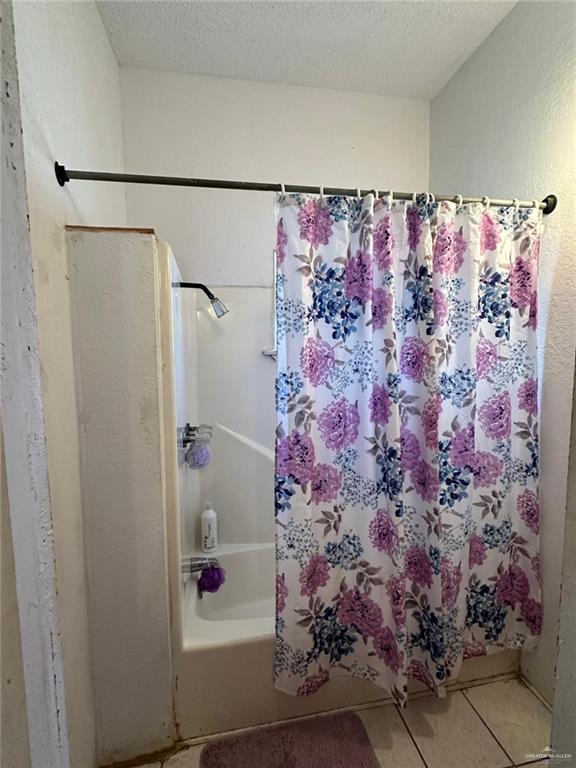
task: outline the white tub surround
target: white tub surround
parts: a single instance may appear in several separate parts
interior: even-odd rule
[[[213,504],[218,516],[218,533],[220,542],[245,546],[249,543],[272,544],[274,537],[273,525],[274,521],[274,455],[272,450],[219,422],[215,422],[211,447],[212,457],[210,465],[199,473],[195,473],[195,482],[200,484],[204,500]],[[199,509],[196,513],[195,550],[200,540]],[[271,379],[270,387],[273,394],[275,384]],[[274,367],[270,361],[266,360],[267,366]]]

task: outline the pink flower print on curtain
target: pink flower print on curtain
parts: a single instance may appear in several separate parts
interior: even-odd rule
[[[379,330],[383,329],[388,318],[392,314],[393,304],[393,300],[391,292],[383,288],[379,287],[372,290],[372,321],[374,329]]]
[[[357,406],[349,402],[344,397],[327,405],[320,414],[318,418],[318,425],[321,437],[326,447],[340,451],[355,442],[358,436],[358,427],[360,419]]]
[[[539,210],[429,203],[424,198],[405,203],[352,198],[282,195],[278,202],[277,253],[277,317],[278,339],[276,467],[277,640],[274,673],[277,688],[299,696],[311,696],[331,679],[343,675],[366,679],[391,692],[397,703],[405,703],[407,679],[414,677],[437,691],[456,677],[463,659],[510,647],[535,647],[542,624],[539,565],[538,445],[536,355],[537,268],[541,219]]]
[[[386,509],[380,509],[376,514],[371,521],[369,527],[369,533],[371,542],[375,549],[386,552],[392,556],[396,550],[399,542],[399,537],[394,523]]]
[[[300,354],[300,364],[302,372],[305,377],[314,387],[325,383],[329,378],[334,368],[335,362],[334,351],[331,345],[324,341],[310,337],[306,342]]]
[[[370,419],[372,423],[384,426],[388,423],[391,413],[391,401],[389,393],[384,385],[374,384],[369,402],[370,412]]]

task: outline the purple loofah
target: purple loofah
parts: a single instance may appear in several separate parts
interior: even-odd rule
[[[220,567],[208,567],[203,569],[198,581],[198,587],[201,592],[207,592],[216,593],[225,581],[225,570]]]
[[[198,445],[191,445],[187,451],[185,457],[186,461],[191,468],[200,469],[208,465],[211,459],[211,452],[209,446],[206,444],[202,444]]]

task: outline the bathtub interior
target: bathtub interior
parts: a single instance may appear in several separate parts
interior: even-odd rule
[[[195,582],[187,582],[184,601],[186,607],[184,641],[185,650],[192,650],[272,637],[274,626],[274,548],[272,544],[249,544],[245,545],[222,545],[219,550],[218,558],[226,573],[226,581],[218,592],[199,595]]]
[[[261,353],[271,345],[273,299],[272,288],[218,287],[213,288],[231,311],[221,319],[216,319],[205,301],[192,290],[174,289],[172,310],[176,413],[177,425],[207,423],[213,426],[210,464],[203,470],[189,469],[180,453],[177,476],[178,488],[180,551],[182,556],[201,556],[200,517],[204,505],[209,501],[218,514],[218,547],[212,554],[226,571],[226,581],[217,593],[198,596],[196,577],[184,576],[181,583],[182,639],[184,651],[272,637],[274,618],[274,446],[274,361]]]
[[[216,594],[205,593],[197,602],[197,615],[205,620],[222,621],[233,619],[247,620],[269,617],[273,611],[274,592],[272,588],[273,562],[274,553],[271,546],[264,545],[260,546],[247,547],[243,550],[221,554],[219,559],[228,576],[228,588],[219,590]]]

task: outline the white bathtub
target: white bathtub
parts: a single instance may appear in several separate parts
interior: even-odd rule
[[[187,576],[184,594],[184,650],[194,650],[271,637],[274,629],[274,591],[275,579],[274,544],[265,544],[229,544],[220,546],[210,557],[217,557],[226,574],[226,580],[217,593],[205,593],[199,597],[195,578]]]
[[[220,546],[214,554],[226,572],[226,581],[217,594],[206,593],[199,599],[196,579],[185,575],[181,594],[183,627],[182,651],[175,656],[175,696],[179,737],[185,739],[364,702],[382,699],[386,694],[365,681],[336,680],[312,697],[304,699],[286,695],[276,690],[273,684],[275,557],[274,544],[229,544]]]
[[[364,680],[355,680],[343,677],[330,682],[313,696],[306,698],[293,697],[277,691],[273,684],[273,646],[275,569],[273,544],[236,544],[221,546],[215,554],[226,571],[226,581],[219,592],[198,598],[196,581],[187,577],[182,595],[183,605],[183,648],[175,656],[175,697],[178,737],[185,739],[332,709],[388,699],[388,694]],[[514,670],[517,662],[515,652],[505,652],[491,656],[466,660],[460,680],[477,679]],[[423,689],[421,684],[411,680],[410,690]]]

